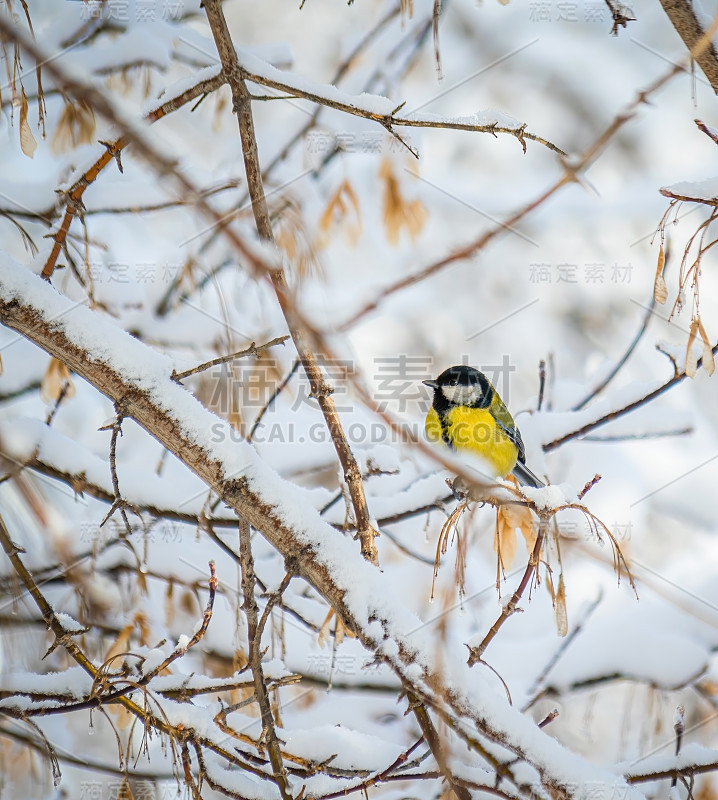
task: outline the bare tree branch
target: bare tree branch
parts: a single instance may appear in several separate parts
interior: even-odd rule
[[[354,509],[362,553],[371,563],[378,565],[378,552],[374,539],[377,533],[371,524],[360,471],[346,437],[331,394],[332,390],[325,381],[315,354],[309,345],[307,333],[298,317],[283,271],[276,269],[269,273],[302,364],[311,386],[312,394],[316,399],[323,414],[344,473]],[[221,60],[224,74],[231,88],[240,131],[248,186],[258,233],[263,240],[275,242],[264,191],[251,107],[251,100],[219,0],[206,0],[204,6]]]
[[[255,585],[254,562],[251,546],[251,531],[249,523],[240,518],[239,523],[239,547],[242,576],[243,610],[247,620],[248,644],[248,661],[254,680],[255,693],[260,710],[262,725],[262,734],[259,741],[265,740],[276,784],[283,800],[290,800],[291,794],[282,758],[281,750],[272,715],[262,663],[261,638],[261,629],[259,625],[259,611],[255,596]]]
[[[238,514],[246,518],[268,541],[296,566],[296,572],[322,594],[349,628],[371,652],[375,650],[424,703],[429,700],[438,714],[453,714],[537,768],[544,785],[569,798],[585,780],[597,780],[607,785],[625,785],[620,779],[565,752],[555,740],[541,735],[539,746],[534,724],[489,694],[477,694],[470,689],[469,668],[455,665],[448,683],[423,652],[417,665],[417,639],[402,632],[417,624],[397,600],[375,604],[370,626],[364,597],[392,596],[381,573],[359,560],[337,573],[333,568],[338,557],[351,559],[353,551],[329,528],[325,530],[316,512],[300,504],[294,489],[281,503],[276,493],[266,500],[267,489],[279,479],[265,469],[249,445],[233,442],[231,448],[219,449],[209,441],[211,427],[221,423],[170,379],[170,364],[137,340],[121,332],[90,310],[75,306],[69,320],[61,313],[71,304],[40,279],[17,267],[0,266],[0,320],[54,355],[114,401],[122,403],[125,416],[137,422],[195,472]],[[113,367],[107,339],[122,343],[120,359],[143,364],[142,377],[125,375]],[[457,735],[468,736],[466,724],[456,725]],[[551,766],[568,757],[559,775]],[[88,330],[95,330],[97,345],[89,344]],[[412,665],[414,672],[410,679],[407,669]],[[224,463],[223,452],[232,462]],[[22,298],[31,294],[32,302]],[[417,666],[422,677],[416,677]]]
[[[688,50],[693,53],[705,35],[704,28],[698,19],[691,3],[687,0],[660,0],[661,5]],[[718,54],[712,42],[710,42],[693,56],[705,75],[714,91],[718,94]]]

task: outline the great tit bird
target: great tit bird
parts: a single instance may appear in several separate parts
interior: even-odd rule
[[[483,373],[469,366],[457,365],[446,370],[434,380],[427,380],[422,382],[434,390],[433,404],[426,417],[425,428],[428,439],[434,443],[442,442],[454,451],[478,454],[502,479],[512,472],[521,485],[540,487],[545,485],[525,464],[525,452],[520,433],[510,413],[494,388]]]

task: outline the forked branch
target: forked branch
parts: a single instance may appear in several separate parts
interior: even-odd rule
[[[275,269],[270,272],[271,280],[303,367],[310,383],[312,396],[317,400],[328,428],[347,483],[354,511],[363,556],[372,563],[378,565],[378,552],[374,539],[377,534],[371,523],[360,471],[345,434],[331,394],[333,390],[325,381],[316,356],[309,344],[308,334],[294,310],[294,301],[290,293],[283,270]],[[219,0],[206,0],[204,6],[223,67],[223,71],[232,92],[234,107],[237,114],[247,179],[257,231],[264,241],[275,242],[263,184],[251,106],[251,98],[238,62],[237,54]]]

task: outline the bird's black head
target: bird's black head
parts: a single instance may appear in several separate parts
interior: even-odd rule
[[[451,367],[440,374],[437,379],[422,382],[434,389],[434,407],[438,413],[446,412],[452,406],[460,405],[481,408],[489,406],[492,400],[493,390],[489,382],[483,373],[464,364]]]

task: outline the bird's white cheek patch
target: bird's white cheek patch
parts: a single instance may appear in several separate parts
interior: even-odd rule
[[[441,388],[444,395],[449,402],[461,405],[472,405],[481,399],[482,394],[479,388],[475,386],[467,386],[458,385],[454,386],[445,386]]]

